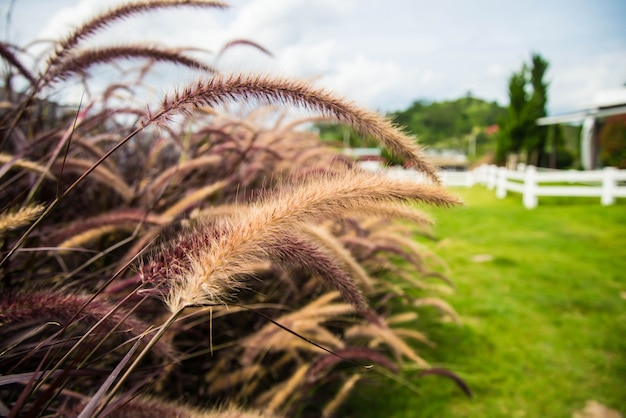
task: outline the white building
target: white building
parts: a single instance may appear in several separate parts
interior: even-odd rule
[[[595,96],[593,101],[587,109],[564,115],[544,117],[537,120],[538,125],[549,125],[567,123],[578,123],[582,122],[582,127],[580,144],[581,158],[581,163],[584,169],[593,169],[597,168],[599,141],[599,133],[603,120],[611,116],[622,115],[626,114],[626,88],[612,90],[602,91]]]

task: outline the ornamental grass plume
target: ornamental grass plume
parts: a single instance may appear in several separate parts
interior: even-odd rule
[[[73,32],[57,43],[55,53],[49,57],[48,62],[49,71],[54,74],[57,66],[63,66],[66,60],[68,55],[71,55],[79,43],[117,21],[123,20],[138,14],[165,8],[197,7],[220,8],[227,8],[226,3],[217,1],[197,0],[142,0],[144,1],[127,2],[98,15],[76,28]],[[47,79],[51,79],[49,73]]]
[[[97,48],[84,50],[74,53],[71,60],[65,61],[57,65],[47,73],[48,83],[60,80],[64,80],[74,75],[87,74],[91,67],[105,63],[109,64],[120,60],[124,60],[140,58],[145,58],[155,62],[166,62],[191,68],[191,69],[204,71],[210,73],[215,73],[216,69],[200,61],[184,55],[177,49],[168,49],[150,45],[127,45],[123,46],[117,46]]]
[[[297,231],[300,224],[328,217],[338,216],[383,202],[418,200],[428,203],[444,206],[455,204],[459,201],[438,186],[397,181],[381,176],[358,171],[349,171],[343,176],[329,176],[307,182],[297,187],[285,187],[260,203],[252,205],[229,218],[207,228],[197,228],[194,232],[193,245],[186,248],[182,257],[163,259],[162,264],[170,264],[175,259],[177,266],[167,269],[166,276],[157,279],[170,289],[166,302],[173,313],[189,306],[218,304],[230,298],[233,290],[241,286],[237,278],[240,274],[255,273],[246,267],[261,262],[272,252],[280,254],[287,261],[298,258],[299,247],[289,247],[290,254],[280,250],[290,231]],[[152,267],[143,268],[142,281],[155,282]],[[342,293],[362,308],[357,296],[349,296],[349,290]],[[338,287],[347,287],[347,284],[332,283]],[[309,261],[315,267],[316,259]]]
[[[0,237],[7,231],[18,229],[27,225],[34,221],[43,211],[46,208],[42,205],[30,205],[14,210],[8,210],[0,213]]]
[[[30,324],[57,323],[61,327],[79,326],[95,327],[92,332],[109,337],[119,337],[118,340],[125,341],[124,334],[137,339],[150,325],[135,317],[125,308],[118,308],[107,302],[88,295],[80,295],[57,291],[33,292],[13,294],[3,294],[0,298],[0,334],[7,332],[8,326],[21,323]],[[160,340],[154,347],[155,353],[163,358],[172,358],[175,350],[164,340]],[[6,357],[10,357],[11,351],[2,353]],[[9,340],[9,335],[5,334],[3,339]]]
[[[290,80],[273,76],[245,75],[223,75],[219,74],[206,81],[200,81],[164,98],[160,109],[148,112],[142,124],[146,126],[152,124],[162,124],[174,114],[183,113],[202,106],[212,107],[235,99],[254,100],[264,103],[280,102],[303,107],[309,110],[321,112],[329,117],[352,126],[359,132],[379,140],[393,153],[404,158],[436,183],[440,183],[436,170],[424,157],[420,148],[412,138],[404,134],[389,121],[376,113],[362,109],[322,89],[312,88],[307,82]]]

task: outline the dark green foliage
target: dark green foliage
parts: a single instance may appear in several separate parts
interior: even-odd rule
[[[600,144],[601,148],[600,159],[601,163],[605,166],[611,166],[626,169],[626,118],[613,117],[608,119],[602,129],[600,136]]]
[[[423,143],[435,148],[460,149],[466,149],[467,145],[466,138],[473,133],[475,128],[483,128],[496,124],[506,111],[495,102],[488,102],[470,95],[456,100],[429,103],[424,101],[417,101],[406,110],[396,112],[391,115],[398,124],[406,127],[408,131],[416,135]]]
[[[504,118],[500,120],[500,130],[496,155],[496,162],[501,164],[505,163],[508,155],[524,153],[523,160],[529,164],[537,166],[547,166],[550,161],[555,162],[554,158],[548,159],[546,151],[548,136],[548,128],[544,126],[538,126],[536,122],[538,118],[545,116],[548,97],[547,89],[549,84],[544,80],[549,63],[538,54],[533,54],[529,65],[524,63],[521,70],[511,75],[508,88],[509,98],[508,112]],[[559,147],[559,143],[549,144],[552,149]]]
[[[501,129],[498,135],[498,144],[496,156],[497,163],[503,163],[506,159],[507,154],[512,153],[519,153],[531,127],[531,121],[529,121],[527,105],[528,103],[528,94],[526,90],[526,67],[524,66],[521,71],[511,75],[508,86],[510,102],[506,116],[500,122]]]

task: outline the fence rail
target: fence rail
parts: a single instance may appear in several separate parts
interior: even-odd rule
[[[528,208],[535,208],[538,204],[538,196],[599,197],[602,205],[610,205],[615,203],[616,198],[626,198],[626,185],[620,184],[626,181],[626,170],[619,170],[613,167],[607,167],[601,170],[583,171],[568,170],[564,171],[539,171],[535,166],[529,166],[517,171],[491,165],[484,165],[472,171],[476,183],[484,184],[490,189],[495,189],[497,198],[504,198],[509,191],[522,194],[523,205]],[[545,185],[550,183],[558,185]]]
[[[626,170],[619,170],[613,167],[607,167],[601,170],[586,171],[564,170],[542,171],[533,166],[526,166],[516,170],[511,170],[493,165],[483,165],[473,170],[461,172],[443,171],[439,173],[444,186],[470,187],[476,184],[482,184],[491,189],[495,189],[497,198],[505,198],[509,192],[520,193],[525,207],[531,209],[537,207],[539,196],[594,197],[599,197],[601,205],[610,205],[615,203],[616,198],[626,198]],[[420,182],[428,180],[422,174],[414,170],[397,167],[382,167],[376,164],[363,164],[364,168],[374,171],[383,171],[388,175],[394,178]]]

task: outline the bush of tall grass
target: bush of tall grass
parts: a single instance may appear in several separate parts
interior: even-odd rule
[[[140,14],[171,7],[225,8],[219,1],[154,0],[126,3],[94,17],[52,45],[38,65],[28,65],[25,48],[1,42],[0,53],[5,63],[0,164],[0,278],[0,414],[11,416],[274,416],[298,414],[332,416],[359,380],[376,371],[402,381],[402,369],[410,364],[428,373],[455,377],[451,372],[430,368],[413,343],[430,344],[425,335],[402,324],[415,318],[414,306],[435,305],[454,312],[432,293],[438,279],[444,278],[437,260],[412,240],[412,233],[428,234],[431,220],[408,201],[448,207],[458,201],[439,186],[436,173],[413,140],[383,118],[305,82],[268,75],[226,74],[176,48],[142,44],[90,47],[86,41],[103,30],[113,30],[116,22]],[[388,149],[427,174],[431,184],[411,184],[364,172],[301,126],[320,120],[342,123],[379,140]],[[156,107],[135,100],[158,62],[188,67],[202,73],[198,81],[165,95]],[[97,93],[93,90],[91,72],[95,65],[122,68],[126,75]],[[86,93],[79,107],[66,107],[49,100],[69,83],[83,83]],[[292,107],[309,109],[311,116],[291,119],[286,111]],[[140,67],[117,66],[128,59],[142,63]],[[405,289],[421,289],[417,302]],[[405,312],[395,313],[391,307],[405,306]]]

